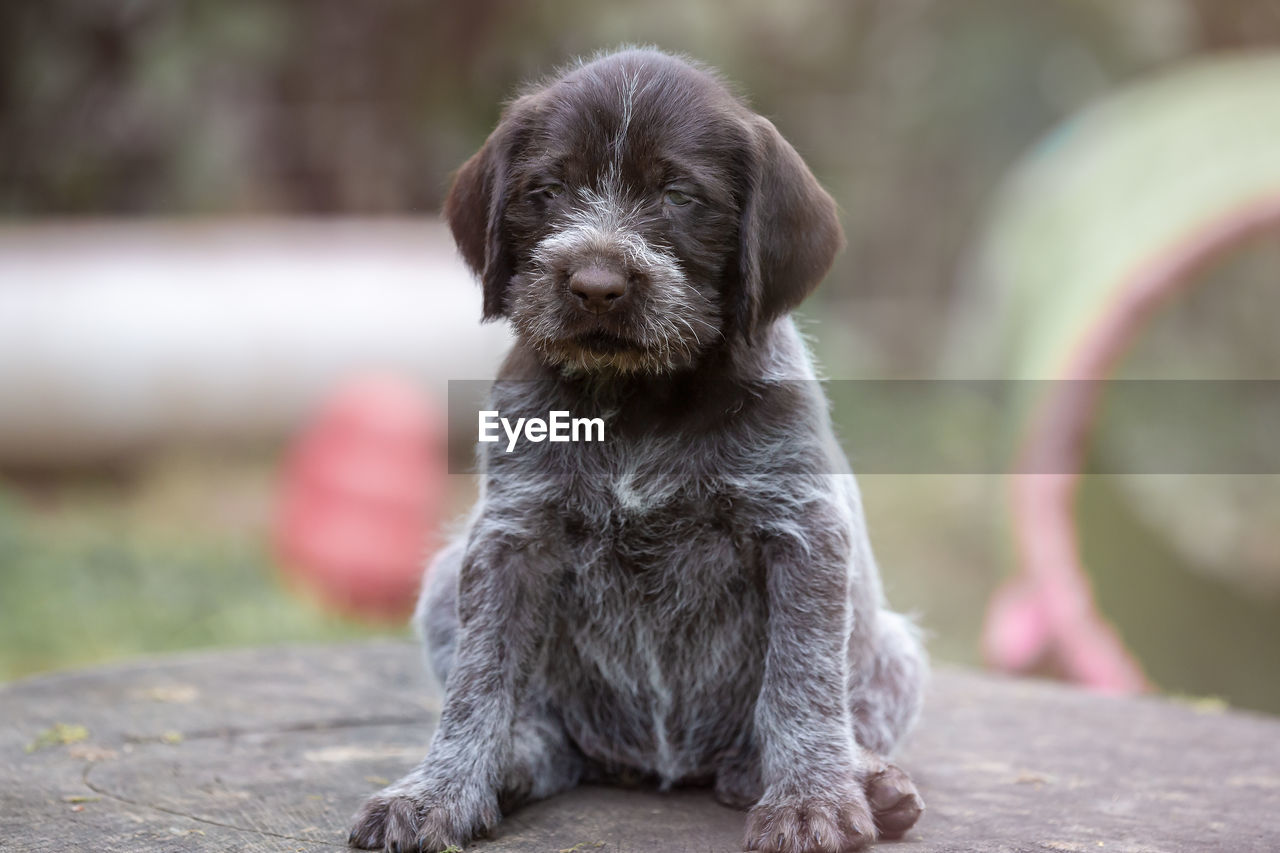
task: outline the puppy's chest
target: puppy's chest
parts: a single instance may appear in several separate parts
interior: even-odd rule
[[[681,485],[675,478],[643,478],[626,475],[603,481],[584,500],[562,503],[555,510],[570,560],[571,586],[595,605],[614,595],[630,606],[643,605],[678,610],[724,594],[739,594],[752,577],[754,538],[750,520],[737,510],[741,501],[727,489],[705,484]]]
[[[652,773],[668,783],[712,772],[717,754],[733,745],[747,727],[753,697],[758,690],[765,620],[763,583],[746,536],[716,507],[676,499],[637,511],[620,500],[606,517],[565,511],[566,537],[572,544],[565,572],[547,678],[570,733],[586,754],[610,767],[629,767]]]
[[[566,548],[569,602],[601,615],[623,610],[658,625],[718,606],[724,598],[740,599],[756,581],[753,498],[723,474],[728,467],[703,449],[669,438],[621,443],[583,458],[576,489],[547,491],[552,497],[546,506]]]

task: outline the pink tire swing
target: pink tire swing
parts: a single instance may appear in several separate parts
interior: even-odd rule
[[[1014,173],[997,202],[973,270],[975,316],[968,318],[965,352],[986,348],[986,375],[1037,381],[1019,383],[1014,414],[1017,454],[1008,488],[1010,536],[1015,574],[992,596],[982,638],[984,658],[996,669],[1012,672],[1049,669],[1072,681],[1104,691],[1133,692],[1149,687],[1140,665],[1096,607],[1081,557],[1074,501],[1105,381],[1155,308],[1179,297],[1201,269],[1262,233],[1280,233],[1280,55],[1254,54],[1203,61],[1138,84],[1097,104],[1059,129]]]

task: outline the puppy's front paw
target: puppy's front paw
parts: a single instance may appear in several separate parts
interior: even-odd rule
[[[351,847],[370,850],[382,849],[394,853],[437,853],[452,847],[461,847],[473,838],[488,831],[500,818],[497,799],[493,793],[472,785],[445,783],[430,784],[410,777],[380,792],[369,799],[355,817],[348,841]]]
[[[844,786],[837,790],[800,796],[775,797],[768,793],[748,814],[746,849],[765,853],[846,853],[862,849],[876,839],[875,823],[864,793],[859,786]]]

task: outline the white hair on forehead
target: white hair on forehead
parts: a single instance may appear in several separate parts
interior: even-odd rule
[[[631,126],[636,101],[654,83],[652,79],[641,82],[641,64],[655,55],[672,56],[651,45],[633,45],[627,44],[615,50],[600,50],[589,56],[579,57],[559,72],[560,79],[576,74],[585,74],[595,81],[606,83],[612,78],[616,85],[616,91],[619,107],[619,122],[608,147],[609,159],[606,169],[606,180],[615,181],[620,172],[622,155],[626,139]],[[596,66],[599,61],[621,56],[619,68],[606,70]],[[635,57],[626,57],[627,53],[639,54]]]
[[[621,150],[631,123],[635,96],[639,87],[639,72],[633,69],[620,82],[621,115],[618,130],[613,141],[613,154],[615,162],[620,158]]]
[[[607,178],[611,182],[616,182],[620,174],[622,157],[627,135],[631,126],[636,101],[649,87],[654,81],[650,80],[641,85],[639,70],[632,68],[619,81],[620,117],[617,130],[611,142]]]

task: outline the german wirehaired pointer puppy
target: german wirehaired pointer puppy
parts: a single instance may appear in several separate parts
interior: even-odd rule
[[[484,146],[461,169],[445,203],[446,215],[463,258],[482,281],[484,318],[508,318],[517,336],[488,404],[512,420],[560,410],[598,415],[606,421],[606,442],[482,444],[483,493],[463,534],[430,565],[416,620],[447,698],[428,755],[416,769],[370,799],[357,816],[349,843],[367,849],[439,851],[485,833],[512,809],[587,781],[712,785],[721,802],[748,810],[745,845],[765,852],[845,851],[904,834],[924,808],[907,774],[885,761],[918,714],[927,664],[912,625],[886,608],[854,478],[837,444],[809,354],[788,314],[823,278],[843,240],[833,201],[770,122],[752,112],[707,69],[655,50],[625,50],[575,67],[513,100]]]

